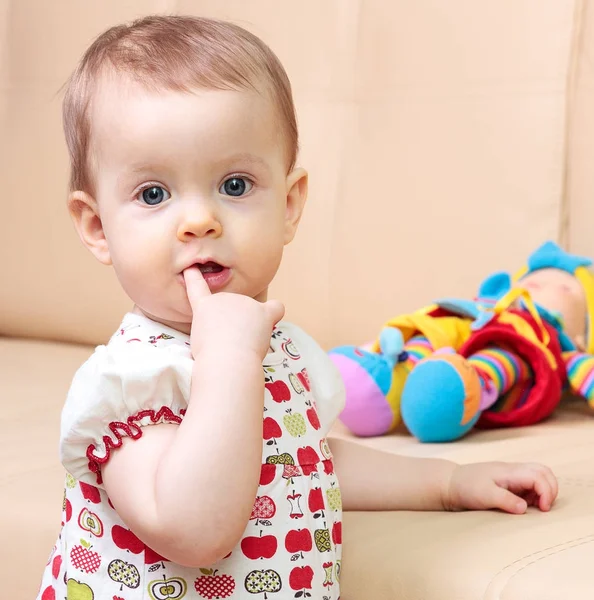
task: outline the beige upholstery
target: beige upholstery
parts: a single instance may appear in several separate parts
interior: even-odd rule
[[[301,163],[311,171],[310,201],[297,241],[289,248],[272,293],[286,301],[289,317],[310,331],[324,346],[365,341],[376,335],[385,319],[444,295],[471,295],[481,277],[498,268],[515,269],[537,244],[551,237],[571,250],[594,256],[591,223],[594,212],[594,7],[584,0],[533,1],[347,0],[303,0],[293,3],[258,0],[106,0],[102,2],[7,0],[0,4],[0,130],[2,134],[0,240],[0,502],[0,564],[7,581],[0,598],[32,599],[59,526],[63,478],[57,454],[59,412],[73,373],[90,352],[112,332],[128,304],[109,270],[100,266],[80,247],[64,209],[67,167],[60,127],[60,88],[86,45],[103,27],[150,12],[186,12],[230,18],[259,34],[278,52],[293,80],[302,135]],[[524,430],[473,434],[463,441],[445,446],[419,445],[404,433],[365,442],[393,451],[471,461],[489,459],[545,461],[554,467],[562,482],[559,501],[552,513],[514,517],[492,513],[346,514],[343,599],[472,600],[577,600],[594,595],[591,567],[594,550],[594,420],[580,401],[560,410],[550,422]]]

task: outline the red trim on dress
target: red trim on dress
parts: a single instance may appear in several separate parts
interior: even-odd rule
[[[87,449],[86,454],[89,461],[88,466],[89,470],[96,475],[98,485],[102,483],[101,466],[108,462],[111,455],[111,451],[120,448],[122,445],[124,436],[136,440],[142,437],[142,427],[139,423],[148,417],[153,424],[166,423],[173,423],[180,424],[186,411],[185,409],[180,409],[180,415],[176,415],[168,406],[162,406],[158,411],[146,409],[128,417],[126,422],[116,421],[109,423],[108,428],[111,432],[113,436],[107,435],[103,436],[103,442],[105,446],[105,456],[98,456],[96,453],[96,444],[90,444]]]

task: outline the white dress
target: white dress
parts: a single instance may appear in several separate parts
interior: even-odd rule
[[[146,425],[182,421],[189,398],[192,366],[189,337],[139,315],[129,313],[107,345],[97,347],[93,355],[76,373],[62,414],[61,457],[67,471],[61,532],[45,569],[37,600],[102,600],[261,599],[282,600],[291,598],[338,599],[341,562],[342,514],[341,496],[326,435],[343,406],[344,392],[340,377],[324,351],[304,332],[291,323],[281,322],[273,332],[270,352],[263,363],[266,386],[263,420],[263,443],[261,478],[252,514],[240,542],[230,554],[216,564],[193,570],[167,561],[143,544],[128,528],[111,505],[101,481],[101,467],[127,436],[138,440]],[[225,477],[225,464],[220,465],[221,477]]]

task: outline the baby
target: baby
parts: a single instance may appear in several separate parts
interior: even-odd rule
[[[134,306],[107,344],[99,347],[75,375],[62,415],[61,458],[67,471],[61,533],[45,570],[38,599],[118,600],[202,598],[339,598],[343,510],[435,510],[496,509],[523,514],[530,504],[548,512],[557,494],[557,481],[548,468],[534,464],[489,463],[460,466],[444,460],[405,458],[327,436],[343,405],[343,384],[325,352],[300,328],[283,320],[283,304],[267,297],[268,287],[299,224],[307,194],[307,172],[296,165],[298,136],[290,83],[275,54],[257,37],[230,23],[201,18],[153,16],[106,31],[91,45],[69,81],[64,102],[64,125],[72,164],[68,207],[81,241],[102,264],[111,265]]]

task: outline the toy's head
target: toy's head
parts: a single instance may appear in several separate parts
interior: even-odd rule
[[[561,319],[564,332],[578,349],[593,354],[594,350],[594,277],[588,268],[592,263],[590,259],[570,254],[564,251],[554,242],[546,242],[529,257],[527,265],[518,272],[514,278],[514,285],[526,289],[537,306],[548,311],[553,320],[557,314]]]
[[[404,344],[401,332],[394,327],[386,327],[382,332],[380,338],[380,353],[372,352],[356,346],[341,346],[330,351],[329,355],[341,374],[347,395],[344,409],[339,418],[356,436],[373,436],[382,435],[394,429],[400,422],[400,399],[408,371],[406,365],[407,356],[403,351]]]

